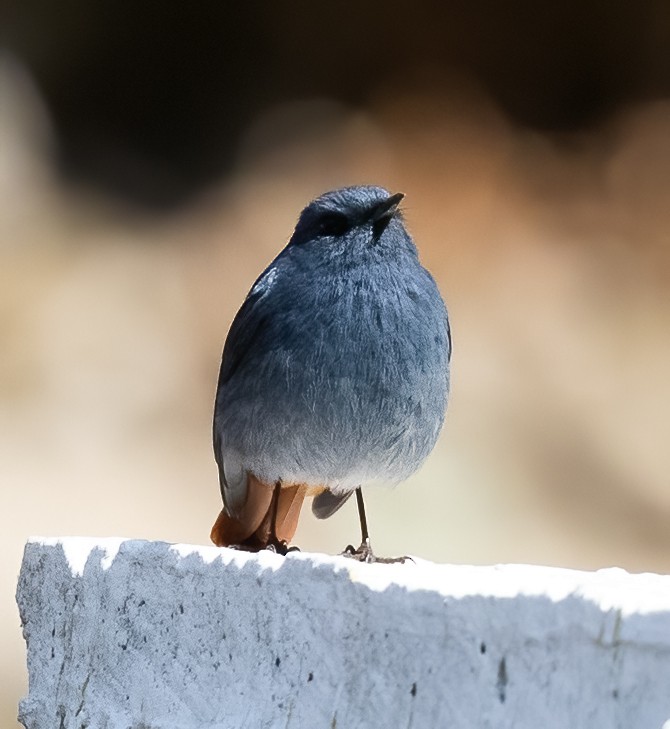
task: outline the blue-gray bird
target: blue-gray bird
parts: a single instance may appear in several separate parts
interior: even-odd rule
[[[447,310],[432,276],[419,262],[418,254],[398,206],[403,197],[376,186],[353,186],[325,193],[303,209],[290,241],[254,283],[233,322],[224,346],[215,404],[213,438],[224,506],[210,534],[214,544],[253,550],[271,548],[284,553],[295,532],[304,497],[314,496],[312,510],[318,519],[330,517],[356,490],[362,534],[361,548],[348,552],[362,560],[373,561],[360,486],[376,483],[394,485],[415,473],[433,449],[444,420],[449,391],[451,340]]]

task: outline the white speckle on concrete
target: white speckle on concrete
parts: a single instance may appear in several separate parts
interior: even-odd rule
[[[29,541],[53,547],[60,546],[72,572],[73,576],[82,576],[87,562],[94,550],[101,550],[104,554],[100,561],[100,565],[104,571],[109,568],[117,554],[121,544],[126,540],[122,538],[91,538],[87,537],[55,538],[32,537]]]
[[[20,719],[28,729],[176,729],[370,727],[481,729],[670,729],[670,576],[630,575],[616,568],[593,573],[519,565],[484,567],[438,565],[420,560],[403,564],[361,564],[341,557],[296,553],[284,557],[268,552],[253,554],[226,549],[137,541],[72,538],[32,540],[26,546],[17,595],[28,651],[30,690],[20,707]]]

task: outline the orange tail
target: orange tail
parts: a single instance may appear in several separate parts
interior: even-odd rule
[[[275,505],[273,497],[275,486],[261,481],[249,473],[247,498],[242,510],[236,517],[231,517],[222,509],[211,531],[210,537],[214,544],[220,547],[236,545],[254,550],[263,549],[275,541],[290,542],[296,530],[302,504],[307,492],[306,487],[298,485],[279,488]]]

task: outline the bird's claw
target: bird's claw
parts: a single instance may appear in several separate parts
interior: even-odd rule
[[[371,547],[370,540],[366,538],[356,550],[351,544],[345,548],[341,555],[365,563],[382,563],[386,564],[395,563],[405,563],[407,559],[411,560],[411,557],[401,557],[393,558],[377,557],[374,553]]]
[[[288,543],[282,540],[278,540],[275,542],[271,542],[266,545],[265,550],[276,553],[284,556],[290,551],[297,549],[298,548],[289,548]]]

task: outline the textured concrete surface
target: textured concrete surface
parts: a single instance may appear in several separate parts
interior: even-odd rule
[[[399,565],[369,565],[315,554],[253,555],[215,548],[137,541],[70,538],[60,540],[36,539],[27,543],[17,595],[28,651],[30,690],[20,707],[20,720],[31,729],[170,729],[402,727],[592,729],[662,729],[670,717],[670,576],[632,575],[616,569],[591,573],[516,565],[485,567],[438,565],[421,561]]]

